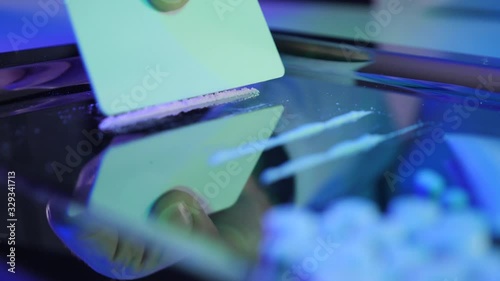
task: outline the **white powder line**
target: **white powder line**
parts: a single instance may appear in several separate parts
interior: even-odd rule
[[[290,161],[280,166],[266,169],[261,175],[260,179],[263,184],[268,185],[297,173],[303,170],[309,169],[324,163],[336,160],[370,150],[376,146],[386,141],[422,127],[422,122],[408,127],[385,135],[375,134],[366,134],[356,139],[342,142],[333,146],[325,152],[313,154]]]
[[[225,162],[233,160],[243,156],[267,150],[301,139],[313,136],[327,130],[339,127],[346,124],[355,122],[364,117],[373,113],[372,111],[353,111],[342,115],[334,117],[329,120],[322,122],[317,122],[304,125],[275,137],[267,140],[263,140],[248,144],[244,147],[232,148],[215,153],[210,160],[210,164],[215,166]]]
[[[118,133],[127,131],[131,127],[139,127],[152,125],[157,121],[163,118],[176,115],[198,109],[215,106],[227,103],[241,101],[252,98],[257,97],[260,93],[256,88],[243,88],[204,95],[187,99],[149,107],[135,111],[108,117],[99,124],[100,131]]]

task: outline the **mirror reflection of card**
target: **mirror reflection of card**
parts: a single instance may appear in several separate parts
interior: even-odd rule
[[[150,106],[240,87],[280,77],[284,74],[284,68],[257,0],[231,1],[225,0],[217,1],[191,0],[183,7],[177,11],[164,13],[154,9],[147,0],[124,1],[120,0],[70,0],[66,3],[81,52],[101,109],[106,115],[114,115]]]
[[[168,191],[180,187],[195,195],[207,212],[211,213],[223,210],[234,204],[239,197],[261,154],[257,148],[254,153],[216,166],[209,165],[209,160],[216,152],[229,147],[242,147],[258,140],[265,141],[270,137],[283,112],[283,106],[277,106],[244,114],[201,123],[170,131],[163,132],[126,143],[110,147],[103,156],[96,181],[90,193],[88,201],[90,205],[102,208],[132,218],[143,219],[147,217],[155,201]]]

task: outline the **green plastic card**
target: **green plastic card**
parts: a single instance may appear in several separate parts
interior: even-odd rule
[[[255,153],[215,166],[209,164],[210,157],[217,152],[228,147],[247,147],[251,141],[265,141],[271,136],[283,112],[283,106],[277,106],[240,115],[223,118],[153,135],[131,142],[111,147],[104,154],[96,181],[88,200],[90,205],[100,207],[129,218],[142,219],[147,218],[155,201],[168,191],[181,187],[200,201],[208,213],[220,211],[230,207],[237,201],[262,152],[255,148]]]
[[[101,110],[108,115],[114,115],[150,106],[240,87],[280,77],[284,74],[284,68],[257,0],[190,0],[181,9],[171,12],[162,12],[155,10],[147,0],[126,1],[120,0],[67,0],[66,3],[82,56]]]

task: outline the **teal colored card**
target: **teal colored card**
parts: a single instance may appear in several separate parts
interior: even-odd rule
[[[150,106],[244,86],[280,77],[284,74],[284,68],[257,0],[190,0],[180,9],[173,12],[159,12],[145,0],[128,1],[118,0],[67,0],[66,3],[82,56],[101,110],[108,115],[114,115]]]

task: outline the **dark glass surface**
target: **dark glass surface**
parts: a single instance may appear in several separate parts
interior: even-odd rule
[[[486,65],[482,57],[456,53],[436,53],[416,48],[371,44],[361,47],[349,40],[274,29],[273,33],[286,68],[285,77],[251,86],[261,91],[258,97],[166,117],[119,133],[100,130],[99,125],[106,117],[99,111],[78,53],[70,53],[66,56],[30,60],[36,53],[22,52],[0,63],[0,173],[7,184],[8,172],[15,172],[16,212],[16,279],[3,269],[1,280],[99,280],[144,278],[150,280],[285,280],[281,273],[285,264],[271,262],[273,233],[266,232],[265,214],[277,206],[292,205],[320,214],[333,202],[354,196],[368,198],[384,211],[395,197],[411,194],[438,200],[433,189],[441,179],[445,181],[444,188],[458,190],[467,195],[469,208],[482,213],[491,229],[491,249],[497,249],[500,232],[500,128],[500,75],[498,62],[491,58]],[[357,151],[344,147],[345,156],[301,168],[295,165],[292,173],[271,183],[263,176],[273,168],[313,156],[320,158],[338,144],[350,145],[358,140]],[[364,118],[308,135],[302,126],[325,122],[352,112],[371,112]],[[362,145],[362,137],[369,134],[385,136],[416,124],[420,126],[403,134],[391,137],[373,146]],[[251,152],[217,164],[212,161],[219,151],[250,148]],[[300,133],[297,139],[286,139],[274,148],[260,151],[268,139],[286,136],[291,132]],[[1,262],[8,263],[8,236],[3,234]],[[9,211],[2,207],[2,221],[8,225]],[[282,251],[285,261],[289,248],[304,246],[291,243]]]

